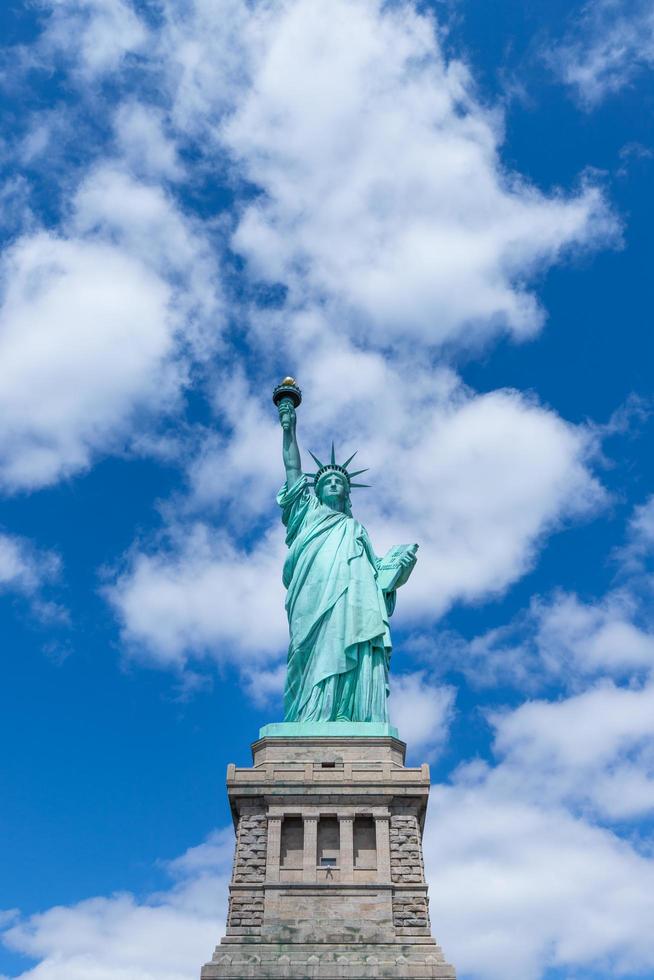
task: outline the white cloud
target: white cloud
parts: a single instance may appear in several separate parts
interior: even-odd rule
[[[208,141],[214,162],[219,143],[219,127],[222,117],[232,106],[242,86],[247,83],[249,68],[247,37],[259,8],[240,0],[223,0],[219,6],[212,0],[195,0],[190,4],[185,0],[165,0],[161,5],[162,27],[153,50],[153,59],[161,74],[162,85],[169,103],[171,118],[180,135],[199,137],[204,149]]]
[[[93,169],[79,187],[74,199],[69,231],[88,241],[108,241],[117,245],[133,260],[143,264],[172,288],[171,301],[176,320],[174,327],[186,344],[190,344],[195,355],[202,356],[214,350],[219,338],[223,315],[221,286],[217,264],[206,229],[202,222],[183,212],[177,205],[175,199],[168,195],[156,184],[134,180],[119,164],[108,162]]]
[[[241,369],[233,368],[219,376],[215,383],[214,406],[222,424],[221,430],[208,433],[188,469],[189,498],[184,505],[190,509],[203,509],[220,513],[234,529],[241,530],[251,522],[269,514],[277,490],[283,481],[279,428],[276,412],[270,400],[263,402],[260,396],[247,382]],[[266,381],[272,386],[269,374]]]
[[[654,65],[654,12],[648,0],[628,0],[618,3],[613,0],[600,0],[595,3],[586,5],[580,18],[576,19],[559,46],[548,52],[548,60],[563,82],[573,88],[580,101],[591,109],[604,99],[632,82],[639,72]]]
[[[124,17],[125,31],[118,31],[120,0],[94,0],[82,16],[73,0],[61,0],[56,6],[57,38],[73,64],[81,65],[85,81],[121,67],[125,52],[138,50],[145,84],[155,87],[172,134],[198,150],[205,166],[230,174],[230,183],[240,194],[247,187],[233,244],[248,260],[251,275],[287,284],[291,307],[330,306],[334,329],[381,345],[414,341],[474,346],[503,330],[520,340],[539,330],[544,316],[528,283],[572,248],[603,245],[617,230],[598,189],[588,185],[573,193],[543,192],[503,166],[499,153],[503,137],[501,112],[484,107],[464,62],[444,59],[435,22],[409,2],[387,5],[378,0],[281,0],[252,6],[240,0],[224,2],[164,0],[159,26],[149,26],[147,44],[134,12]],[[142,145],[144,159],[169,169],[175,165],[151,106],[147,115],[123,120],[129,152]],[[86,52],[84,37],[100,33],[106,38],[95,63]],[[120,112],[133,115],[132,103]]]
[[[613,822],[648,817],[654,812],[653,685],[630,690],[605,683],[572,698],[531,702],[489,717],[495,731],[493,753],[500,759],[495,765],[477,760],[459,766],[450,785],[433,787],[425,836],[425,853],[431,887],[431,919],[448,955],[463,976],[481,980],[536,980],[556,968],[571,976],[587,970],[592,976],[649,975],[654,968],[654,942],[650,926],[654,910],[654,862],[647,838],[617,834]]]
[[[43,231],[21,237],[4,253],[1,272],[3,292],[0,313],[0,480],[6,489],[38,487],[87,467],[97,453],[125,446],[137,419],[143,426],[148,416],[176,409],[187,376],[186,355],[204,356],[212,342],[206,324],[221,313],[212,276],[214,269],[203,240],[157,188],[137,183],[116,169],[102,168],[92,172],[78,190],[64,235]]]
[[[44,0],[44,4],[50,7],[50,13],[40,46],[40,56],[61,55],[75,61],[75,68],[80,74],[84,83],[91,79],[123,68],[125,60],[128,56],[142,50],[148,39],[148,31],[129,0]]]
[[[568,976],[587,968],[595,978],[648,973],[654,968],[654,942],[650,925],[654,914],[654,862],[608,831],[573,816],[563,808],[520,800],[520,795],[501,795],[483,777],[480,781],[433,788],[425,837],[425,854],[430,884],[431,923],[448,959],[456,964],[459,975],[473,980],[539,980],[549,968],[559,968]]]
[[[17,243],[4,258],[4,276],[7,283],[0,336],[2,383],[0,387],[2,477],[6,488],[44,485],[88,465],[94,448],[105,448],[115,432],[127,426],[127,416],[139,402],[173,399],[180,381],[172,370],[167,378],[166,361],[173,348],[168,309],[171,298],[167,285],[111,246],[70,241],[42,232]]]
[[[300,360],[315,397],[333,397],[333,377],[322,365],[345,372],[359,398],[373,388],[373,377],[402,383],[405,365],[392,372],[374,352],[354,349],[351,339],[383,344],[411,339],[427,345],[453,340],[468,346],[503,328],[522,338],[538,328],[542,316],[526,286],[531,273],[556,259],[568,245],[594,242],[612,227],[598,193],[590,187],[574,196],[544,195],[504,170],[499,158],[501,119],[477,101],[470,77],[461,62],[444,60],[432,20],[405,4],[384,7],[374,0],[312,4],[299,0],[251,8],[235,0],[220,8],[205,0],[189,6],[168,0],[148,46],[147,67],[160,82],[161,110],[127,102],[117,111],[117,137],[129,162],[149,172],[173,176],[177,160],[169,134],[210,145],[213,159],[220,141],[239,163],[231,172],[254,183],[263,193],[244,202],[234,242],[251,258],[250,270],[290,285],[289,301],[281,316],[254,310],[251,338],[260,354],[269,349],[277,360],[284,349]],[[221,500],[245,477],[250,508],[261,507],[274,481],[271,429],[260,409],[241,400],[247,419],[220,405],[233,432],[208,442],[190,477],[195,503],[208,501],[217,476]],[[582,431],[555,425],[553,413],[530,411],[524,400],[519,411],[545,441],[557,441],[566,460],[533,491],[542,499],[525,516],[518,543],[486,540],[500,568],[499,589],[528,566],[535,540],[591,485],[583,464],[573,473],[572,459],[582,457]],[[77,227],[88,237],[99,220],[105,237],[118,237],[123,248],[135,248],[140,262],[154,246],[158,275],[178,248],[159,254],[169,229],[149,215],[137,235],[128,217],[143,204],[111,168],[103,168],[79,197]],[[444,603],[461,594],[480,595],[490,579],[484,558],[468,562]],[[462,426],[481,429],[480,412],[509,405],[507,394],[457,414]],[[210,294],[210,274],[191,275],[198,262],[183,267],[195,295]],[[263,432],[267,466],[253,466],[244,459]],[[115,7],[108,0],[89,7],[91,21]],[[59,18],[75,14],[75,5],[59,4]],[[314,342],[316,329],[323,333],[311,357],[306,331]],[[447,372],[433,372],[430,389],[440,386]],[[327,317],[321,318],[315,305],[327,300]],[[362,364],[369,375],[365,382],[354,374]],[[433,417],[427,420],[433,436],[439,427]],[[351,402],[342,384],[338,397]],[[71,57],[81,57],[71,39]]]
[[[587,675],[597,675],[603,673],[616,676],[624,676],[633,672],[650,671],[654,666],[654,634],[641,628],[633,622],[636,612],[635,603],[627,592],[611,592],[603,601],[593,604],[584,604],[574,595],[558,594],[550,604],[535,605],[534,610],[539,622],[537,640],[540,654],[554,670],[558,664],[561,668],[576,669]]]
[[[641,505],[636,507],[632,518],[630,522],[630,535],[643,547],[654,548],[654,495],[652,495]]]
[[[383,463],[383,438],[377,437],[378,469],[383,466],[382,481],[386,483],[386,504],[396,496],[398,510],[388,516],[399,524],[403,540],[416,538],[421,544],[419,562],[407,599],[416,612],[441,611],[457,600],[469,601],[500,592],[529,569],[542,536],[556,527],[565,518],[590,512],[602,501],[602,492],[585,465],[591,444],[585,429],[569,426],[553,413],[527,401],[516,392],[500,391],[465,399],[441,412],[427,411],[414,432],[412,414],[407,412],[407,441],[389,466]],[[384,511],[381,507],[374,522],[380,536],[384,534]]]
[[[427,752],[432,757],[440,750],[447,739],[454,709],[455,689],[432,683],[426,677],[423,671],[410,674],[391,673],[389,710],[392,723],[398,727],[400,737],[415,751]]]
[[[608,682],[575,696],[555,702],[537,701],[525,703],[513,711],[492,716],[496,729],[495,749],[505,760],[493,777],[496,782],[503,780],[521,795],[529,795],[535,801],[545,796],[594,810],[604,819],[628,819],[654,813],[654,686],[650,683],[639,689],[620,688]]]
[[[141,899],[129,893],[88,899],[71,906],[54,907],[8,926],[1,938],[7,947],[37,961],[37,965],[20,974],[16,980],[190,980],[196,976],[203,956],[208,961],[223,928],[226,911],[226,893],[233,853],[233,830],[229,828],[212,833],[207,841],[166,865],[176,882],[167,890]]]
[[[625,588],[611,591],[602,598],[586,604],[575,595],[559,591],[546,599],[535,597],[528,608],[507,625],[492,629],[466,642],[458,636],[446,635],[438,640],[442,663],[463,671],[469,682],[476,686],[510,684],[524,692],[553,682],[577,689],[591,678],[610,676],[617,679],[641,679],[654,669],[654,630],[635,594]]]
[[[558,260],[566,247],[602,243],[615,229],[598,191],[589,186],[575,196],[545,195],[502,167],[497,153],[502,137],[500,116],[481,107],[463,63],[444,61],[431,18],[418,15],[411,4],[383,5],[376,0],[297,1],[267,6],[251,26],[249,58],[252,74],[222,132],[246,177],[264,192],[245,207],[233,245],[247,257],[253,275],[290,286],[290,303],[301,306],[330,302],[334,329],[381,344],[416,340],[433,346],[452,341],[468,347],[504,329],[519,339],[538,330],[544,317],[526,283],[532,274]]]
[[[248,696],[257,707],[270,709],[273,705],[280,709],[282,702],[287,670],[287,666],[285,662],[266,670],[258,665],[250,667],[246,666],[242,673],[241,679]]]
[[[26,539],[0,531],[0,591],[14,592],[27,596],[35,596],[43,585],[58,578],[61,571],[61,559],[53,552],[39,551]]]
[[[585,689],[589,682],[608,678],[640,687],[654,672],[654,620],[651,613],[652,576],[647,563],[654,550],[654,498],[650,497],[641,505],[636,506],[627,523],[626,543],[611,553],[617,568],[617,582],[604,595],[584,601],[580,596],[558,589],[546,596],[533,596],[527,609],[520,612],[508,624],[493,628],[467,641],[457,633],[445,632],[436,638],[439,655],[435,662],[443,672],[452,669],[462,672],[474,687],[509,685],[524,693],[555,684],[575,693]],[[429,659],[429,640],[418,633],[410,641],[417,650]]]
[[[635,507],[628,528],[626,544],[618,551],[618,556],[625,571],[640,574],[644,569],[646,561],[654,552],[654,494],[641,505]]]
[[[155,106],[142,104],[138,102],[128,102],[120,105],[116,115],[115,123],[116,137],[121,154],[132,173],[151,178],[163,178],[171,180],[180,180],[185,173],[179,161],[175,142],[166,134],[164,114]]]
[[[281,532],[267,536],[249,553],[235,546],[226,534],[201,523],[170,529],[169,546],[150,552],[135,550],[127,569],[106,592],[120,620],[125,641],[135,656],[164,668],[183,669],[189,656],[205,657],[218,662],[230,661],[245,668],[250,663],[278,658],[288,641],[281,578],[283,539]]]

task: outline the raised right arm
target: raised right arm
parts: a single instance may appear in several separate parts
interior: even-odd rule
[[[296,412],[292,401],[288,398],[283,398],[280,402],[278,408],[280,421],[283,432],[283,458],[286,474],[286,483],[288,490],[299,480],[302,474],[300,454],[296,436]]]

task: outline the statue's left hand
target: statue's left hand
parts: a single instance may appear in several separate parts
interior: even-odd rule
[[[417,560],[417,556],[415,551],[407,549],[404,553],[399,560],[400,565],[405,568],[412,568],[415,564]]]

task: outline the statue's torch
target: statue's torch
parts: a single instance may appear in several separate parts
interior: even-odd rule
[[[272,399],[276,406],[280,409],[283,401],[288,399],[295,410],[301,404],[302,398],[302,393],[294,378],[290,377],[286,377],[281,383],[274,388]]]

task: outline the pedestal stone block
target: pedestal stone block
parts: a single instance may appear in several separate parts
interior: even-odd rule
[[[236,832],[235,854],[226,933],[201,973],[201,980],[246,980],[257,978],[300,980],[389,980],[396,977],[411,980],[453,980],[455,973],[431,935],[422,850],[422,835],[430,783],[428,766],[405,767],[405,744],[395,737],[375,730],[368,735],[334,731],[300,734],[283,725],[266,727],[252,747],[253,767],[228,766],[227,788]]]

